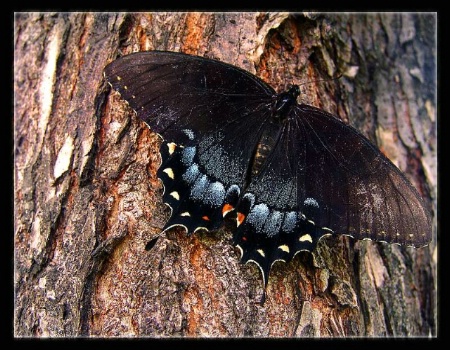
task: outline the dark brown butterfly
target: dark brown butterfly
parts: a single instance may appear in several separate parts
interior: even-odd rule
[[[431,241],[431,219],[422,199],[405,177],[383,154],[355,129],[326,112],[311,106],[296,103],[300,88],[295,86],[279,94],[259,78],[239,68],[214,60],[173,52],[152,51],[131,54],[117,59],[105,68],[105,77],[151,129],[163,138],[161,149],[162,163],[157,173],[164,185],[164,202],[170,206],[172,213],[163,230],[182,225],[190,234],[199,229],[215,230],[223,224],[224,217],[233,216],[237,223],[234,235],[234,244],[241,250],[243,262],[253,261],[260,267],[266,286],[271,265],[277,260],[290,261],[301,250],[311,251],[322,236],[333,234],[346,234],[358,239],[368,239],[417,246],[424,246]]]

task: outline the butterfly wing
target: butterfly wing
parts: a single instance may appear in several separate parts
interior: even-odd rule
[[[152,51],[127,55],[109,64],[105,69],[105,77],[137,113],[138,117],[147,123],[152,130],[160,134],[164,140],[161,149],[162,163],[157,174],[164,183],[164,200],[172,209],[172,214],[164,229],[177,225],[184,226],[189,233],[201,228],[214,229],[222,224],[223,217],[229,209],[236,204],[241,190],[246,182],[249,163],[254,149],[260,137],[266,119],[270,117],[269,106],[276,92],[261,80],[245,71],[221,62],[178,53]]]

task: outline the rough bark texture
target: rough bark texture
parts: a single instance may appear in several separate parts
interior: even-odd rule
[[[177,228],[162,235],[147,252],[146,244],[157,237],[170,212],[162,202],[162,187],[155,174],[159,163],[159,137],[148,129],[115,93],[111,93],[101,74],[105,65],[121,54],[152,49],[180,51],[218,59],[245,68],[278,88],[301,83],[303,101],[334,113],[369,137],[400,167],[436,213],[436,16],[432,14],[380,14],[190,13],[93,14],[89,13],[20,13],[15,15],[14,48],[15,138],[15,307],[14,324],[16,337],[129,336],[176,337],[268,337],[435,336],[437,332],[436,233],[430,246],[417,249],[340,237],[321,240],[313,255],[300,252],[292,262],[274,264],[268,286],[266,304],[258,305],[263,286],[257,266],[238,264],[238,253],[230,243],[231,234],[224,229],[213,233],[201,233],[189,236]],[[340,80],[330,79],[342,73]]]

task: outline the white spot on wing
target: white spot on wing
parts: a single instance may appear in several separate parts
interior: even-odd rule
[[[289,247],[286,245],[282,245],[277,248],[287,253],[291,252],[290,251]]]
[[[305,234],[303,235],[299,238],[300,243],[301,242],[308,241],[312,243],[313,242],[312,238],[309,234]]]
[[[175,150],[176,146],[176,144],[172,142],[168,143],[167,142],[168,150],[169,154],[172,155]]]
[[[179,194],[178,192],[174,191],[170,193],[170,197],[171,195],[174,199],[178,200],[180,199]]]
[[[168,178],[174,179],[174,173],[172,169],[173,168],[167,168],[162,171],[167,174],[170,177]]]

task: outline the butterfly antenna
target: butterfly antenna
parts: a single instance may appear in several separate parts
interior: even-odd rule
[[[318,80],[309,81],[304,83],[298,84],[298,86],[302,86],[304,85],[318,83],[322,82],[326,82],[340,79],[343,75],[341,72],[339,75],[328,79],[316,79]]]

